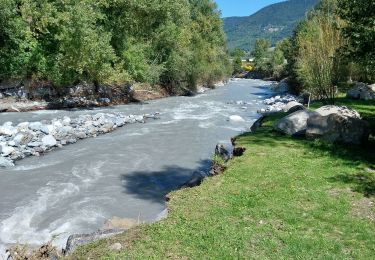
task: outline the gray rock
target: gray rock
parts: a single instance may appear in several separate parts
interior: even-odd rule
[[[0,157],[0,168],[10,167],[14,166],[14,165],[13,161],[7,158],[5,158],[1,156]]]
[[[29,147],[38,147],[43,145],[43,143],[38,141],[36,142],[30,142],[26,145]]]
[[[288,135],[295,136],[304,135],[307,129],[307,121],[310,116],[315,113],[304,110],[300,110],[300,111],[295,112],[281,119],[275,123],[274,128],[277,131]]]
[[[9,136],[11,136],[17,133],[17,129],[14,127],[8,124],[4,124],[3,126],[0,126],[0,135]]]
[[[369,137],[370,132],[370,128],[369,123],[360,119],[354,112],[354,116],[348,116],[344,114],[340,113],[321,114],[317,113],[310,117],[307,122],[307,127],[306,136],[311,139],[316,139],[318,138],[328,142],[334,143],[357,144],[361,144],[367,142]],[[339,107],[337,111],[340,111]]]
[[[42,145],[46,147],[53,147],[57,145],[57,142],[55,138],[51,135],[46,135],[48,136],[44,136],[42,139],[42,143],[43,143]]]
[[[372,85],[370,86],[369,86],[364,83],[356,83],[356,85],[346,93],[348,98],[366,100],[375,100],[375,90]]]
[[[5,157],[10,155],[15,152],[15,148],[11,146],[3,145],[1,145],[0,148],[1,155]]]
[[[215,149],[215,155],[219,157],[226,162],[230,160],[231,158],[230,154],[228,150],[226,150],[224,146],[220,144],[218,144]]]
[[[346,117],[361,119],[361,118],[360,114],[356,111],[347,107],[343,106],[339,107],[341,106],[327,105],[329,106],[323,106],[314,111],[322,116],[327,116],[333,114],[337,114],[341,116]]]
[[[30,123],[28,127],[30,127],[28,128],[34,131],[41,131],[41,129],[43,126],[44,125],[40,122],[34,122]]]
[[[294,101],[292,101],[288,103],[284,106],[283,111],[289,113],[293,113],[300,110],[304,110],[305,108],[301,103]]]
[[[64,249],[66,255],[72,252],[79,246],[88,244],[96,241],[114,236],[120,234],[124,232],[123,230],[108,230],[104,231],[98,231],[94,233],[90,234],[78,234],[69,236],[66,246],[65,251]]]

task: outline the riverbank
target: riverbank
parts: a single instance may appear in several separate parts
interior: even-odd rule
[[[241,258],[268,258],[272,259],[289,258],[353,258],[366,259],[374,256],[375,230],[374,191],[375,183],[374,154],[369,147],[331,145],[320,142],[288,137],[273,131],[274,122],[283,116],[282,112],[265,117],[262,127],[255,133],[241,135],[236,141],[237,145],[246,148],[245,154],[230,161],[224,174],[206,179],[199,187],[172,192],[168,197],[169,218],[151,225],[142,225],[118,236],[79,248],[68,259],[107,258],[113,259],[174,258]],[[353,101],[352,108],[367,112],[373,116],[375,112],[373,107],[360,105],[356,107]]]
[[[144,102],[174,96],[189,96],[203,93],[209,89],[224,86],[227,80],[217,82],[211,86],[207,87],[199,85],[196,92],[185,89],[172,93],[167,91],[167,89],[160,86],[154,86],[147,84],[138,83],[131,86],[115,87],[103,86],[98,89],[92,84],[82,83],[64,90],[65,94],[58,94],[54,88],[43,86],[35,89],[31,92],[22,87],[8,86],[0,86],[0,113],[9,112],[25,112],[41,110],[72,109],[80,108],[83,109],[105,107],[110,106]]]

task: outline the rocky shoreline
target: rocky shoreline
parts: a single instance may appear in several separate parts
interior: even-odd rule
[[[56,118],[52,120],[37,122],[23,122],[13,126],[13,122],[7,122],[0,126],[0,167],[12,167],[16,161],[23,159],[30,156],[39,156],[48,152],[56,148],[60,148],[66,145],[75,143],[79,140],[94,137],[111,132],[118,128],[128,124],[141,123],[145,123],[147,119],[158,119],[158,113],[141,115],[126,115],[119,113],[109,114],[111,113],[100,113],[93,115],[81,115],[77,118],[72,119],[66,116],[63,118]]]

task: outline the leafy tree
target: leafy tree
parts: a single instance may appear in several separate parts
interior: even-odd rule
[[[336,52],[345,43],[341,33],[338,28],[341,22],[333,13],[324,8],[319,8],[311,13],[308,19],[299,26],[295,36],[296,51],[293,53],[296,54],[294,68],[298,78],[307,92],[312,93],[315,97],[329,99],[333,104],[335,99],[336,87],[340,77],[339,73],[342,62],[340,57]]]
[[[91,81],[97,86],[101,84],[124,83],[128,81],[137,81],[163,85],[172,92],[187,87],[194,90],[198,84],[210,84],[228,74],[230,68],[220,14],[215,3],[211,0],[183,0],[179,1],[169,0],[118,0],[114,1],[104,0],[84,0],[80,1],[70,0],[59,1],[53,0],[0,0],[0,80],[10,78],[31,79],[37,81],[46,81],[57,87],[68,86],[80,81]]]
[[[368,80],[375,80],[375,50],[374,46],[375,40],[375,2],[367,0],[340,0],[338,3],[338,14],[345,22],[343,30],[344,36],[349,40],[349,44],[343,48],[347,57],[351,60],[360,64],[362,64],[367,72]]]

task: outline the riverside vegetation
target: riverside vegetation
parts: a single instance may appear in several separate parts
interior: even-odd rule
[[[333,104],[338,91],[346,91],[354,80],[372,84],[375,80],[375,52],[373,46],[375,39],[374,20],[375,5],[373,1],[360,0],[355,2],[347,0],[340,1],[334,0],[321,0],[316,7],[307,14],[305,19],[298,24],[292,37],[283,40],[277,43],[275,48],[271,48],[270,40],[259,38],[252,49],[251,56],[255,58],[251,65],[262,77],[280,79],[288,77],[288,81],[291,87],[291,91],[301,94],[311,95],[315,99],[324,99]],[[235,51],[233,56],[237,57],[242,55],[241,51]],[[241,59],[236,58],[235,61],[241,65]]]
[[[219,12],[213,1],[207,0],[158,1],[154,0],[124,0],[110,1],[106,0],[60,1],[0,0],[0,80],[5,82],[17,80],[19,86],[23,86],[30,91],[41,86],[50,86],[57,94],[64,95],[67,87],[84,82],[93,83],[97,92],[101,85],[121,87],[133,82],[141,82],[164,87],[171,93],[175,93],[182,89],[196,90],[197,83],[210,86],[230,73],[230,65],[227,57],[225,39]]]

